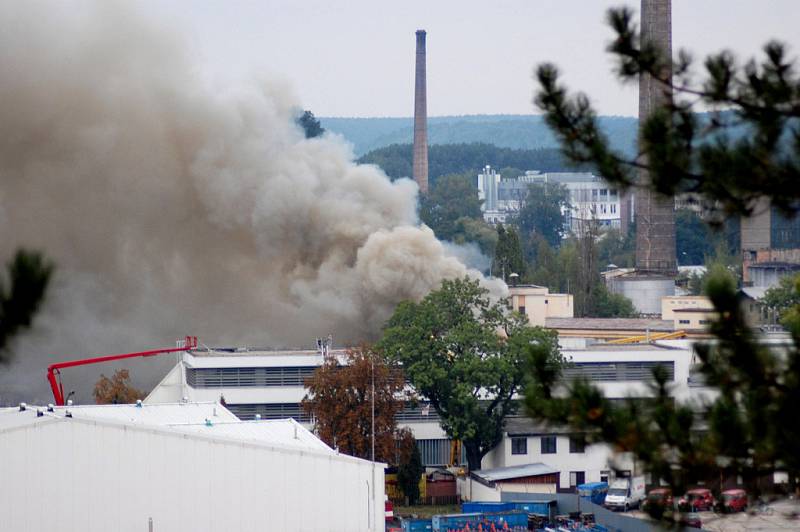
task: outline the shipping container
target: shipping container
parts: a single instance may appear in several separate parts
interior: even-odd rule
[[[467,525],[474,527],[479,523],[483,514],[479,513],[463,513],[459,514],[454,514],[434,515],[432,519],[432,530],[436,532],[445,532],[458,531],[462,529]]]
[[[462,503],[462,513],[477,513],[498,512],[509,511],[517,509],[515,506],[516,503],[510,502],[481,502],[474,501],[470,502],[466,502]]]
[[[431,532],[432,528],[432,519],[407,519],[403,518],[401,523],[403,532]]]

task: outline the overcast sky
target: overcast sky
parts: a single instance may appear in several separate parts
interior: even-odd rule
[[[413,109],[414,31],[421,28],[428,31],[428,111],[431,116],[461,114],[534,113],[532,68],[543,60],[558,63],[570,87],[588,92],[601,114],[636,115],[636,87],[621,87],[611,73],[611,62],[604,49],[612,34],[603,19],[608,6],[629,5],[638,10],[639,2],[578,0],[264,0],[256,2],[207,0],[182,1],[146,0],[142,9],[186,39],[203,72],[213,80],[269,78],[289,81],[303,105],[319,116],[409,116]],[[741,57],[752,57],[770,37],[789,43],[792,58],[800,54],[800,0],[673,0],[673,49],[686,48],[698,56],[728,48]]]

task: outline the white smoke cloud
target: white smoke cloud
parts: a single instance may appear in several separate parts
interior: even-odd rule
[[[44,370],[50,362],[81,356],[165,345],[189,333],[210,344],[308,346],[314,337],[333,333],[338,344],[374,339],[399,300],[420,298],[446,278],[481,274],[466,267],[416,219],[417,188],[409,179],[391,182],[377,167],[354,165],[349,147],[335,136],[306,140],[293,120],[300,105],[282,83],[256,83],[217,91],[199,77],[190,52],[172,34],[144,19],[128,6],[105,2],[72,4],[0,3],[0,156],[0,258],[8,258],[18,246],[40,249],[57,263],[57,275],[34,331],[16,341],[16,362],[0,371],[0,400],[47,400]],[[77,388],[79,399],[88,400],[91,386],[101,371],[109,375],[113,367],[93,367],[65,372],[65,389]],[[168,358],[127,364],[142,386],[151,386],[173,361]],[[505,286],[485,281],[499,295]]]

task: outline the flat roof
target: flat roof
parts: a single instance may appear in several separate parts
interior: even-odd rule
[[[505,467],[492,469],[484,469],[472,472],[471,474],[487,482],[493,482],[518,478],[547,475],[559,473],[559,471],[543,463],[533,463],[522,465]]]
[[[673,321],[668,320],[641,318],[546,318],[545,323],[545,328],[558,329],[580,329],[603,330],[636,330],[647,331],[645,330],[670,332],[675,330]]]

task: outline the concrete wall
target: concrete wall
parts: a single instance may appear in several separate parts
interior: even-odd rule
[[[230,530],[241,532],[271,530],[314,531],[379,531],[384,529],[384,483],[382,466],[340,455],[316,453],[178,433],[164,429],[64,418],[48,419],[13,428],[0,429],[0,480],[0,529],[9,531],[116,532],[146,532],[151,517],[154,531],[212,532]]]

